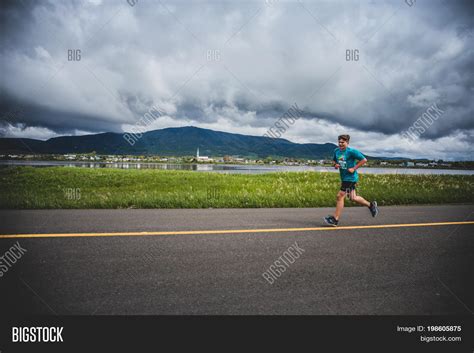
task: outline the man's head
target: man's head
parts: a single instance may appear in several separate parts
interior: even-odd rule
[[[347,147],[349,143],[350,139],[350,135],[339,135],[338,138],[338,145],[341,150],[345,150]]]

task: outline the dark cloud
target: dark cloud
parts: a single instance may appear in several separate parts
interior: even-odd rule
[[[21,123],[27,126],[44,127],[58,134],[69,134],[76,130],[85,131],[94,133],[103,132],[121,132],[120,126],[115,121],[111,121],[99,116],[72,112],[65,110],[60,110],[51,108],[33,103],[12,98],[8,99],[4,94],[0,99],[0,120],[5,123],[16,124]]]
[[[444,110],[443,115],[420,138],[443,144],[447,141],[467,139],[471,151],[472,143],[469,139],[474,128],[473,78],[474,54],[472,49],[474,6],[472,1],[418,0],[412,8],[402,1],[360,2],[338,1],[309,3],[252,1],[240,2],[159,2],[142,0],[132,7],[125,1],[99,0],[80,1],[3,1],[0,8],[1,36],[0,63],[4,72],[0,81],[0,111],[10,126],[46,128],[53,134],[61,133],[119,131],[131,126],[154,105],[167,113],[149,128],[190,125],[260,135],[295,102],[305,113],[297,124],[314,127],[318,131],[329,131],[331,124],[339,129],[389,137],[398,135],[411,126],[431,104],[436,103]],[[292,140],[309,142],[311,131],[301,126],[292,130]],[[67,50],[81,49],[81,62],[67,62]],[[346,49],[359,49],[360,61],[346,61]],[[333,135],[315,135],[313,142],[327,142]],[[19,106],[24,110],[22,115],[10,113]],[[392,147],[404,151],[402,141]]]

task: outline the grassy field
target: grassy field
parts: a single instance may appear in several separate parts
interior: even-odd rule
[[[0,168],[0,177],[2,188],[0,195],[0,208],[29,209],[64,208],[188,208],[297,207],[313,207],[334,206],[336,193],[339,187],[339,176],[335,173],[304,172],[274,173],[250,175],[207,173],[184,171],[98,169],[56,167],[40,168],[26,167]],[[360,175],[359,193],[369,200],[376,199],[380,205],[437,204],[454,203],[474,203],[474,176],[400,175]],[[346,205],[351,206],[351,202],[347,200]]]

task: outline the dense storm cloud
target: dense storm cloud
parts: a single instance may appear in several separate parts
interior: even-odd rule
[[[165,113],[146,129],[191,125],[223,131],[257,135],[261,135],[296,102],[305,114],[283,137],[295,142],[333,143],[338,133],[347,132],[354,136],[353,144],[374,155],[464,159],[472,159],[474,122],[473,75],[473,4],[468,1],[324,1],[320,2],[267,0],[241,2],[132,0],[84,1],[5,1],[1,6],[0,60],[2,71],[0,86],[0,135],[7,136],[46,138],[65,134],[81,134],[108,131],[127,131],[154,105]],[[409,143],[401,137],[433,103],[444,112],[414,142]]]

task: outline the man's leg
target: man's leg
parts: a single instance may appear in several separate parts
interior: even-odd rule
[[[344,207],[344,200],[346,193],[345,191],[340,190],[337,195],[336,212],[335,210],[334,218],[338,221],[341,214]]]
[[[350,199],[361,205],[368,207],[370,206],[370,202],[369,202],[362,197],[357,195],[356,192],[356,190],[355,189],[350,192]]]

